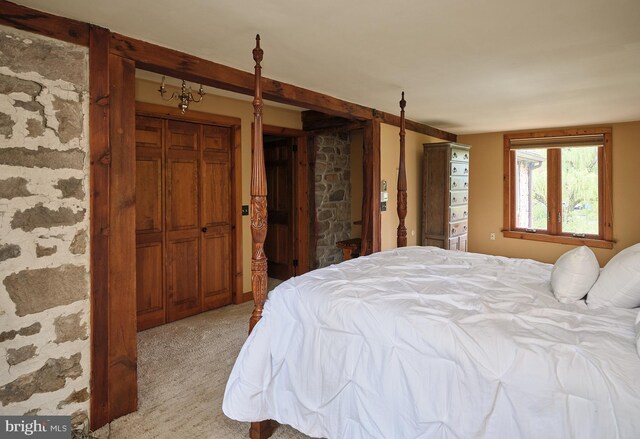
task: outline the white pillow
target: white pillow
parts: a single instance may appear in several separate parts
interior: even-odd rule
[[[551,277],[551,283],[554,294],[559,301],[565,303],[575,302],[585,297],[598,278],[600,272],[600,268],[597,260],[592,250],[586,246],[581,246],[567,252],[558,258],[552,270]]]
[[[592,308],[605,307],[634,308],[640,306],[640,244],[637,244],[622,251],[613,257],[607,264],[602,271],[599,278],[589,292],[587,299],[588,306]]]

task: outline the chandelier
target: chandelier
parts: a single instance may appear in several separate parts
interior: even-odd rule
[[[190,86],[188,88],[185,80],[182,80],[182,84],[180,92],[172,92],[171,96],[167,97],[168,94],[165,86],[165,76],[163,76],[159,91],[163,100],[170,101],[175,99],[179,101],[178,107],[183,115],[188,108],[191,102],[199,103],[204,98],[205,93],[201,84],[197,92],[198,97],[195,97]]]

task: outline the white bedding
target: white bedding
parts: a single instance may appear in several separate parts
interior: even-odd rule
[[[316,437],[360,439],[364,438],[640,438],[640,358],[636,352],[634,323],[638,310],[623,309],[588,309],[583,302],[568,304],[557,303],[550,289],[550,265],[533,261],[447,251],[430,247],[409,247],[363,257],[302,275],[282,284],[270,293],[262,318],[242,348],[227,384],[222,410],[228,417],[242,421],[273,419]]]

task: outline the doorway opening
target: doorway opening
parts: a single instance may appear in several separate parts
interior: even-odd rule
[[[268,209],[267,234],[265,242],[265,252],[268,256],[268,265],[269,291],[281,282],[309,270],[309,252],[313,243],[309,231],[312,223],[309,216],[312,206],[309,188],[312,184],[309,179],[314,177],[309,173],[307,145],[312,143],[307,142],[307,134],[299,130],[270,126],[263,126],[263,138],[267,187],[267,201]]]
[[[268,230],[265,242],[265,252],[268,256],[268,278],[283,281],[288,279],[294,275],[297,264],[294,246],[295,220],[293,208],[294,204],[293,199],[295,191],[294,166],[294,158],[297,146],[293,137],[269,135],[263,137],[267,186]]]

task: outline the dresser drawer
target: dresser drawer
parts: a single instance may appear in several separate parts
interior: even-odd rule
[[[457,177],[451,177],[450,180],[450,189],[453,190],[467,190],[469,185],[469,177],[467,176],[459,176]]]
[[[451,237],[448,240],[448,248],[449,250],[453,250],[465,252],[467,251],[467,236],[468,235],[464,234],[463,235]]]
[[[454,223],[450,223],[449,227],[450,227],[449,233],[450,232],[450,237],[457,236],[467,233],[468,227],[468,222],[466,221],[459,221],[461,222]]]
[[[450,194],[450,205],[454,206],[457,205],[467,204],[468,202],[468,191],[452,191]]]
[[[468,162],[469,160],[469,151],[464,149],[452,148],[451,151],[451,160],[454,161],[461,161]]]
[[[450,208],[450,216],[449,220],[453,222],[456,221],[462,220],[466,220],[468,217],[468,206],[464,205],[464,206]]]
[[[453,162],[450,166],[451,176],[459,176],[468,175],[469,173],[469,163],[459,163]]]

